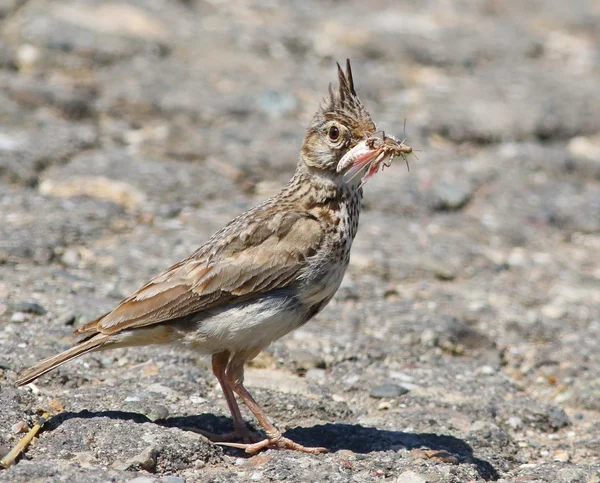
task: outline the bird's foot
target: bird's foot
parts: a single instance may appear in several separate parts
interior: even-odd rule
[[[269,436],[261,441],[250,444],[246,444],[225,442],[218,443],[216,444],[242,449],[251,454],[256,453],[267,447],[272,447],[280,449],[285,449],[317,455],[327,451],[327,448],[321,447],[306,447],[288,438],[283,437],[280,433],[273,436]]]
[[[184,429],[192,431],[205,437],[215,443],[226,443],[236,441],[242,441],[246,444],[256,443],[261,441],[263,437],[260,433],[254,432],[245,427],[243,428],[236,428],[234,431],[222,434],[214,433],[196,428],[188,427]]]

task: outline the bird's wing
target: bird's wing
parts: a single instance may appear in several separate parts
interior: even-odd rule
[[[112,334],[122,330],[151,325],[192,314],[213,307],[230,303],[277,288],[283,288],[295,281],[306,264],[306,259],[314,254],[323,240],[323,233],[318,221],[305,212],[279,212],[258,216],[260,221],[248,222],[248,217],[238,219],[238,231],[234,222],[220,232],[208,243],[187,259],[178,263],[157,276],[129,297],[124,300],[111,312],[79,328],[76,333],[101,333]]]

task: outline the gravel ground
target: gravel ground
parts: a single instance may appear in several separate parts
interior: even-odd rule
[[[0,456],[8,451],[44,409],[55,415],[17,464],[0,473],[0,482],[332,482],[459,483],[488,482],[600,483],[600,43],[600,10],[594,0],[475,1],[282,2],[194,0],[0,0]],[[315,320],[276,343],[248,367],[247,384],[276,422],[301,444],[328,446],[331,452],[318,457],[271,449],[253,457],[214,445],[189,428],[224,431],[232,428],[226,405],[206,360],[167,348],[138,348],[82,357],[22,389],[14,386],[18,371],[73,344],[72,327],[102,313],[159,271],[189,254],[230,218],[276,191],[292,175],[305,127],[335,74],[334,61],[352,58],[358,92],[381,128],[402,137],[405,118],[408,143],[421,150],[408,173],[401,161],[371,180],[348,274],[336,298]]]

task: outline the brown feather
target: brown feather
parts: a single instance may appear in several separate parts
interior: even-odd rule
[[[277,288],[283,288],[293,282],[306,263],[308,255],[315,252],[322,240],[323,235],[319,222],[298,211],[268,213],[266,205],[258,214],[257,218],[273,219],[279,216],[276,223],[255,222],[255,226],[246,227],[249,235],[238,251],[231,248],[238,245],[240,236],[239,229],[214,255],[201,248],[195,254],[160,274],[118,305],[112,312],[81,327],[76,333],[89,333],[94,331],[109,334],[159,323],[187,316],[206,309],[233,302]],[[280,285],[281,280],[286,281],[285,285]]]
[[[89,352],[97,349],[109,341],[110,337],[103,334],[98,334],[59,354],[49,358],[24,371],[17,380],[17,384],[20,386],[30,383],[42,375],[72,359]]]
[[[351,67],[350,61],[347,57],[346,62],[346,80],[347,78],[349,88],[352,95],[355,96],[357,95],[355,91],[354,84]]]

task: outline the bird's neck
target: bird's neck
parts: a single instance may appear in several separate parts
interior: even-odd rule
[[[308,206],[323,205],[334,203],[342,203],[351,198],[362,198],[362,190],[353,184],[349,185],[343,182],[342,176],[326,171],[308,167],[301,159],[294,175],[281,194],[283,198],[302,203]]]

